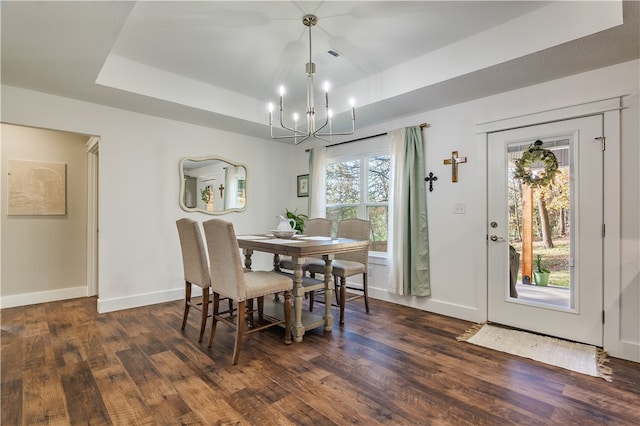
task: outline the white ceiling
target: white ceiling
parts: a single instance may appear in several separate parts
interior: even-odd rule
[[[315,13],[320,21],[312,30],[313,60],[317,65],[316,86],[328,79],[332,85],[330,104],[344,119],[349,96],[356,99],[359,127],[486,96],[638,58],[640,54],[638,1],[617,2],[441,1],[253,1],[174,1],[113,2],[109,1],[29,2],[1,1],[1,83],[260,137],[268,137],[266,103],[276,100],[278,85],[287,86],[286,107],[303,112],[305,67],[308,57],[308,34],[300,19],[306,13]],[[330,48],[342,54],[337,58],[326,53]]]

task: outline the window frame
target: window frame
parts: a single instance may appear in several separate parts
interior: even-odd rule
[[[373,207],[386,206],[388,215],[392,198],[392,188],[390,185],[388,200],[387,202],[368,202],[368,187],[369,159],[378,156],[388,156],[392,162],[392,155],[389,149],[379,149],[349,153],[344,153],[341,155],[327,155],[326,162],[326,167],[324,171],[326,181],[328,182],[326,175],[328,166],[332,164],[356,160],[360,160],[360,173],[359,186],[360,184],[359,202],[357,205],[353,203],[337,204],[329,204],[326,199],[325,193],[325,211],[330,208],[351,207],[357,207],[357,217],[363,219],[368,219],[368,208]],[[387,251],[375,251],[369,250],[369,257],[387,258]],[[387,236],[388,234],[389,224],[387,220]],[[391,182],[392,176],[388,176]]]

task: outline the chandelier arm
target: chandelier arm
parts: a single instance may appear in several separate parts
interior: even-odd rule
[[[278,140],[291,139],[295,139],[295,137],[293,136],[271,136],[271,139]],[[300,141],[307,139],[309,137],[305,137],[305,138]],[[300,143],[301,142],[296,142],[296,144]]]
[[[344,132],[340,132],[324,133],[322,134],[318,133],[314,134],[314,137],[321,138],[321,137],[330,136],[336,136],[351,135],[355,133],[355,129],[350,130],[352,131]]]
[[[273,130],[273,126],[271,126],[271,138],[274,139],[293,139],[300,136],[304,136],[308,135],[306,133],[298,132],[298,134],[288,135],[282,135],[278,136],[274,135]],[[293,132],[293,129],[284,129],[289,130]]]
[[[332,143],[333,141],[334,140],[328,139],[326,138],[317,134],[313,136],[316,137],[314,138],[327,142]]]
[[[325,120],[325,121],[319,128],[315,129],[314,135],[318,134],[318,132],[328,125],[329,121],[329,119],[328,114]],[[331,134],[331,131],[330,132]]]
[[[309,136],[309,131],[305,132],[286,126],[283,121],[283,112],[281,109],[280,118],[280,124],[281,128],[285,129],[294,133],[291,137],[290,135],[291,138],[299,136]]]
[[[291,128],[287,127],[288,126],[281,125],[281,128],[288,131],[292,132],[292,135],[287,137],[291,137],[291,138],[299,136],[306,136],[310,135],[310,132],[305,132]]]
[[[299,141],[295,140],[294,143],[296,145],[297,145],[303,142],[308,139],[313,135],[311,134],[306,134],[308,135],[304,137],[304,138]]]
[[[350,131],[344,132],[334,132],[330,131],[329,133],[317,133],[317,131],[314,135],[315,137],[324,136],[334,136],[351,135],[355,133],[355,116],[356,115],[352,114],[352,121],[351,119],[352,124],[352,128]]]

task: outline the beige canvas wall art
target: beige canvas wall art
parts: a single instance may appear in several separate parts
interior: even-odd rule
[[[8,159],[8,215],[66,215],[66,163],[32,161],[12,159]]]

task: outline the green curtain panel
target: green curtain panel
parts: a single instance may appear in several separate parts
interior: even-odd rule
[[[418,125],[406,129],[405,138],[405,159],[404,184],[407,189],[405,194],[406,200],[404,215],[405,215],[403,235],[405,246],[404,250],[405,254],[403,265],[405,279],[404,284],[405,294],[420,296],[427,296],[431,295],[430,286],[430,274],[428,236],[426,194],[423,176],[425,171],[424,164],[424,155],[422,131]]]
[[[391,149],[393,165],[393,201],[390,211],[390,246],[388,256],[389,279],[394,285],[392,292],[402,295],[419,296],[430,296],[430,275],[426,193],[423,176],[425,171],[424,166],[424,153],[422,131],[418,125],[389,132],[391,139]]]

